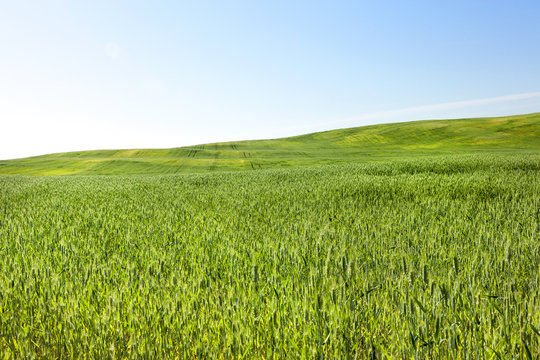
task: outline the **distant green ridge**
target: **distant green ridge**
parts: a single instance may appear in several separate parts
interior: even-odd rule
[[[489,118],[444,120],[429,120],[375,125],[327,131],[280,139],[227,142],[167,149],[102,150],[61,153],[11,160],[0,161],[0,174],[51,175],[81,174],[86,175],[119,174],[163,174],[220,171],[247,170],[352,162],[378,161],[434,155],[482,153],[507,153],[540,154],[540,113]]]

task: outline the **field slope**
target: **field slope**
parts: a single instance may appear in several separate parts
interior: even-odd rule
[[[0,161],[0,174],[51,175],[83,174],[88,175],[127,174],[163,174],[204,172],[224,170],[255,170],[272,168],[401,159],[438,155],[480,153],[502,153],[538,154],[540,150],[540,113],[493,118],[422,121],[377,125],[335,130],[279,139],[230,142],[166,149],[98,150],[52,154],[21,159]]]
[[[67,153],[1,162],[0,173],[39,174],[74,174],[70,176],[0,175],[0,359],[60,359],[424,359],[534,359],[540,351],[540,113],[502,118],[414,122],[338,130],[276,140],[250,141],[161,150],[128,150]]]

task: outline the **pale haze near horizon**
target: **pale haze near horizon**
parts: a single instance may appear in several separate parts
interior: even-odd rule
[[[509,115],[540,112],[540,2],[533,1],[458,1],[447,3],[420,1],[403,2],[313,1],[232,2],[204,1],[179,2],[99,1],[0,2],[0,159],[5,159],[76,150],[173,147],[221,141],[283,137],[331,129],[397,121]]]

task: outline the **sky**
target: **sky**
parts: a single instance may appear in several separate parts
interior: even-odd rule
[[[301,1],[289,0],[255,1],[158,1],[68,0],[14,1],[0,0],[0,159],[6,159],[77,150],[132,148],[166,148],[213,142],[283,137],[318,131],[380,123],[433,119],[494,116],[540,112],[540,0],[374,1]]]

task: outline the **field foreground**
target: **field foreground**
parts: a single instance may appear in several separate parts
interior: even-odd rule
[[[378,358],[526,358],[540,353],[540,155],[477,155],[438,156],[364,164],[348,164],[249,172],[142,176],[0,177],[0,351],[4,357],[173,358],[366,358],[374,355]]]

